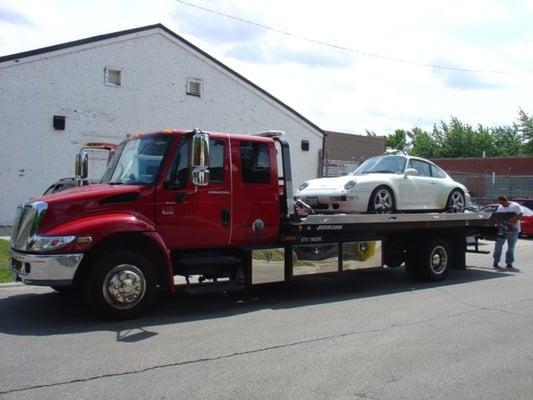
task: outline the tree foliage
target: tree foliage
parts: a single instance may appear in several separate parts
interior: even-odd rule
[[[485,157],[504,157],[528,155],[533,156],[533,117],[520,109],[517,121],[511,126],[486,127],[482,125],[472,126],[453,117],[447,122],[442,121],[434,126],[431,132],[416,127],[408,131],[398,129],[392,134],[387,137],[387,147],[389,152],[405,153],[426,158]]]
[[[407,149],[407,132],[398,128],[395,132],[387,137],[386,146],[390,149],[395,153],[404,153]]]

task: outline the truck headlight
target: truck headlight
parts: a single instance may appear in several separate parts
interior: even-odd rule
[[[344,190],[349,190],[353,188],[356,184],[356,182],[352,180],[350,181],[348,181],[344,186]]]
[[[298,190],[301,191],[308,187],[309,185],[309,183],[307,182],[302,183],[299,187]]]
[[[31,241],[29,245],[29,251],[45,252],[59,249],[66,246],[74,240],[75,236],[46,237],[35,236]]]

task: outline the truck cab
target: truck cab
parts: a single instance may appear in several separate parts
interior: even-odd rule
[[[174,275],[199,275],[208,279],[229,278],[242,279],[245,248],[272,245],[279,241],[282,205],[275,142],[269,135],[234,135],[225,133],[176,130],[166,130],[147,134],[131,135],[118,146],[99,183],[32,199],[18,207],[11,243],[12,260],[11,267],[16,279],[29,284],[51,286],[58,290],[84,290],[90,302],[105,314],[131,316],[153,300],[156,286],[174,290]],[[105,290],[94,289],[95,284]]]

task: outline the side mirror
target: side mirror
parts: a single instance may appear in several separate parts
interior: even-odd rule
[[[197,186],[206,186],[209,182],[209,135],[202,132],[195,128],[192,140],[192,147],[191,163],[192,175],[192,183]]]
[[[405,177],[410,176],[416,176],[418,173],[416,169],[412,168],[407,168],[404,173],[404,175]]]
[[[84,151],[80,151],[76,156],[75,165],[75,174],[77,179],[81,181],[87,179],[88,175],[88,157],[89,159],[88,153]]]
[[[208,169],[194,168],[192,172],[192,183],[196,186],[207,186],[209,182],[209,177],[210,173]]]

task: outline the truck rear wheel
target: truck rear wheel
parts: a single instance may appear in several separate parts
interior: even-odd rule
[[[406,263],[406,268],[410,276],[418,280],[435,281],[443,280],[447,275],[450,267],[451,257],[450,247],[447,242],[441,239],[431,239],[423,244],[422,248],[410,249]]]
[[[96,259],[88,273],[85,289],[86,298],[91,307],[106,319],[126,319],[136,317],[148,309],[154,303],[156,292],[156,276],[152,264],[144,257],[136,253],[125,251],[114,251],[106,254]]]

